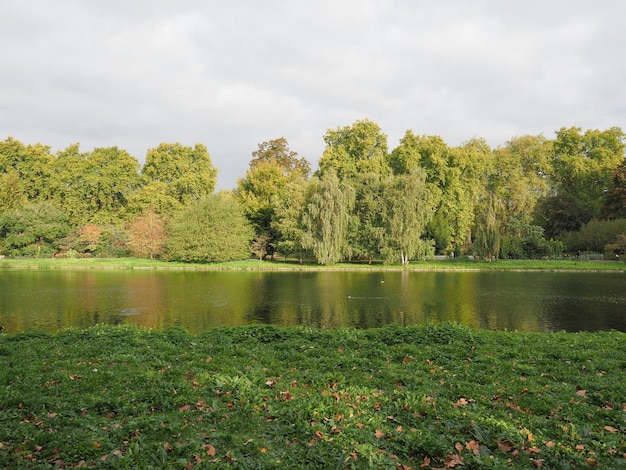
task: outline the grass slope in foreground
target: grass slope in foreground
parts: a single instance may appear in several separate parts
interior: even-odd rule
[[[404,328],[392,326],[374,330],[322,330],[262,326],[214,329],[194,336],[178,328],[158,332],[130,327],[95,326],[86,330],[66,330],[54,335],[27,333],[0,336],[0,382],[0,468],[65,468],[74,466],[124,468],[307,468],[551,468],[626,468],[626,442],[626,335],[619,333],[540,334],[482,331],[448,324]]]

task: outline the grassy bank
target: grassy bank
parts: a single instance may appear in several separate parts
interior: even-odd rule
[[[445,324],[406,328],[392,326],[374,330],[338,330],[288,329],[265,326],[211,330],[193,336],[179,328],[159,332],[128,327],[95,327],[85,330],[66,330],[54,335],[31,333],[0,336],[0,464],[1,468],[95,466],[118,468],[188,468],[207,466],[221,468],[270,468],[274,467],[357,468],[626,468],[626,335],[621,333],[533,334],[473,330],[459,326]]]
[[[622,272],[626,271],[626,263],[621,261],[580,261],[576,259],[558,260],[500,260],[492,262],[478,261],[465,257],[451,259],[422,261],[415,261],[408,266],[359,263],[342,263],[330,266],[322,266],[312,263],[301,264],[294,261],[284,260],[270,261],[248,260],[220,263],[196,264],[134,258],[128,258],[36,259],[0,259],[0,268],[79,269],[145,269],[226,270],[378,270],[422,270],[433,271],[456,270],[480,270],[501,271],[522,270],[555,271],[613,271]]]

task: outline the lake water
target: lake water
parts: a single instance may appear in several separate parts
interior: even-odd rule
[[[626,330],[626,276],[622,273],[483,272],[284,272],[216,271],[46,270],[1,270],[0,275],[0,323],[8,333],[38,329],[51,332],[68,327],[88,327],[95,324],[134,324],[157,329],[180,325],[193,332],[220,326],[232,326],[262,323],[285,326],[304,325],[321,328],[349,327],[362,328],[380,327],[392,323],[405,325],[449,321],[479,328],[545,332],[562,330],[569,331]]]

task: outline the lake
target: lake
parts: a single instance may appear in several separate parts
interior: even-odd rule
[[[8,333],[32,330],[56,331],[68,327],[84,328],[97,324],[132,324],[158,329],[179,325],[193,332],[220,326],[236,326],[262,323],[282,326],[303,325],[318,328],[354,327],[359,328],[379,327],[392,323],[404,325],[449,321],[477,328],[542,332],[617,330],[626,332],[626,276],[622,273],[555,272],[418,272],[404,271],[382,272],[344,271],[186,271],[96,270],[7,270],[0,271],[0,323]]]

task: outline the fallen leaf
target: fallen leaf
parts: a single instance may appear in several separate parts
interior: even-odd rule
[[[470,440],[472,441],[467,442],[465,446],[467,450],[471,450],[474,455],[479,456],[480,454],[480,443],[474,440]]]
[[[427,455],[423,460],[423,464],[419,467],[422,468],[426,468],[430,466],[431,460]]]
[[[211,457],[216,455],[216,450],[214,446],[210,444],[206,444],[205,449],[206,447],[206,455]]]
[[[464,406],[468,404],[469,403],[466,398],[461,398],[452,406],[457,407]]]
[[[507,453],[512,451],[513,450],[513,446],[510,442],[506,441],[502,442],[499,442],[498,445],[498,449],[501,451],[499,452]]]
[[[544,460],[542,459],[531,459],[531,460],[533,464],[536,468],[542,468],[542,467]]]
[[[375,434],[376,438],[380,439],[385,436],[385,433],[381,430],[376,430]]]
[[[556,445],[555,444],[553,441],[550,441],[546,442],[546,447],[551,448],[552,448]]]
[[[612,426],[608,425],[604,427],[604,430],[608,431],[612,433],[614,433],[621,432],[616,428]]]
[[[448,468],[454,468],[458,466],[463,465],[463,458],[458,455],[454,454],[452,454],[447,456],[444,463],[447,469]]]
[[[576,395],[582,397],[586,397],[586,390],[578,390],[577,392],[576,390]]]
[[[459,452],[462,452],[464,448],[463,444],[460,442],[456,442],[454,445],[455,449]]]

